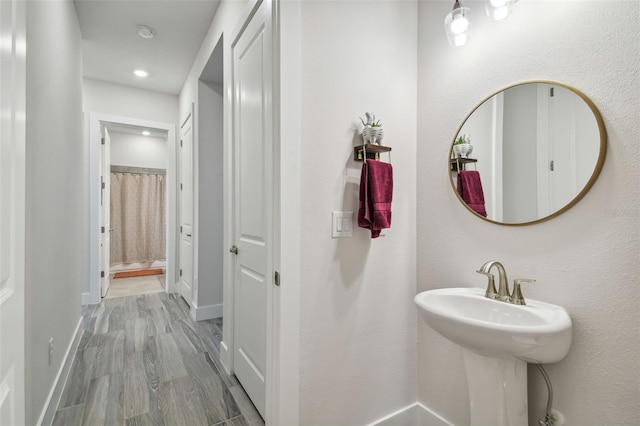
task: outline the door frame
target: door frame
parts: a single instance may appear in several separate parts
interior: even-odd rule
[[[103,271],[110,267],[110,256],[111,234],[112,230],[110,217],[111,199],[110,189],[111,191],[110,179],[101,176],[101,193],[99,213],[100,238],[101,240],[99,258],[99,270]],[[105,175],[110,175],[111,155],[111,148],[109,131],[107,126],[101,126],[101,133],[102,143],[100,159],[100,163],[101,169]],[[104,275],[100,274],[100,291],[101,297],[105,297],[110,285],[109,272]],[[104,249],[109,246],[109,250]],[[109,216],[109,220],[105,219]]]
[[[157,122],[94,112],[85,112],[85,140],[89,147],[89,237],[90,241],[89,256],[89,293],[82,293],[82,304],[96,304],[101,301],[99,260],[100,250],[100,227],[99,220],[100,192],[101,126],[111,124],[120,124],[154,128],[167,131],[167,253],[166,274],[167,278],[165,291],[170,293],[175,292],[178,284],[176,246],[178,237],[177,232],[177,179],[176,124]]]
[[[299,307],[301,274],[300,237],[300,142],[301,138],[300,123],[300,46],[301,24],[299,2],[286,2],[279,0],[250,0],[229,37],[224,37],[224,141],[225,145],[224,164],[224,244],[226,255],[224,261],[224,307],[225,317],[223,335],[220,350],[221,361],[227,372],[233,373],[233,356],[234,258],[226,250],[234,244],[233,221],[233,108],[233,60],[231,46],[235,43],[263,1],[271,1],[273,70],[272,76],[273,130],[273,270],[280,272],[280,286],[270,285],[268,290],[266,392],[266,413],[265,420],[267,424],[299,424],[299,408],[300,312]]]

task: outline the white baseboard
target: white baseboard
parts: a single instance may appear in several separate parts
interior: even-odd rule
[[[90,293],[82,293],[82,297],[81,299],[82,305],[87,305],[96,304],[100,303],[100,300],[93,300],[92,294]]]
[[[63,389],[68,377],[77,348],[84,330],[82,318],[80,318],[71,341],[64,356],[63,361],[48,396],[42,412],[36,424],[39,426],[44,425],[51,425],[54,419],[55,413],[61,398]]]
[[[200,321],[210,319],[219,318],[223,316],[223,304],[212,305],[202,306],[198,306],[194,303],[193,305],[195,310],[195,320]]]
[[[221,340],[220,347],[220,360],[227,374],[230,375],[232,370],[231,365],[231,352],[230,352],[228,347],[223,340],[222,342]]]
[[[368,425],[369,426],[456,426],[419,402],[417,402],[384,417]]]

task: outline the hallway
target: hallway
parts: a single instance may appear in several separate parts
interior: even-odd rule
[[[227,375],[218,360],[222,325],[219,319],[195,322],[189,317],[188,307],[181,298],[163,293],[107,299],[96,305],[83,306],[84,331],[52,425],[165,425],[169,426],[260,425],[264,423],[235,377]]]

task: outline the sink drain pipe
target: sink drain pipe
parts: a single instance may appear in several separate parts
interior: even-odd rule
[[[547,374],[542,365],[538,363],[536,366],[542,375],[546,383],[548,392],[548,396],[544,420],[541,419],[539,422],[539,426],[550,426],[554,424],[554,420],[551,411],[553,399],[553,392],[551,383],[549,378]]]

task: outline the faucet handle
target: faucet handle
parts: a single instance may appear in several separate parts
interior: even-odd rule
[[[483,270],[478,270],[477,273],[487,276],[488,280],[488,283],[487,288],[485,293],[485,297],[492,299],[498,299],[499,296],[497,291],[496,291],[494,279],[494,275],[487,272],[481,271]]]
[[[527,305],[521,291],[520,284],[524,282],[529,283],[534,283],[537,281],[534,279],[514,279],[514,286],[512,295],[511,299],[511,303],[519,305]]]

